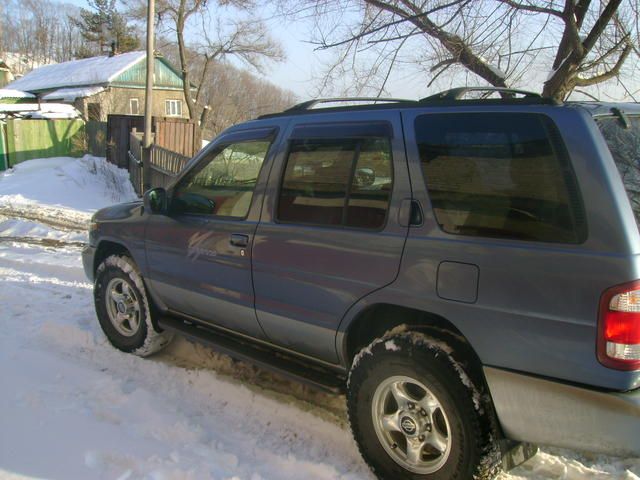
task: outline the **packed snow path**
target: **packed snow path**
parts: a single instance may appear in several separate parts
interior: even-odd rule
[[[79,247],[67,242],[80,242],[76,232],[60,231],[33,221],[0,218],[0,271],[0,383],[0,479],[28,479],[37,478],[61,480],[124,479],[182,480],[263,479],[373,479],[358,453],[346,424],[344,397],[322,394],[178,338],[169,349],[146,360],[121,353],[110,346],[100,330],[93,310],[92,289],[82,271]],[[621,459],[545,449],[522,467],[501,476],[501,480],[530,479],[591,479],[640,480],[640,459]],[[9,176],[0,178],[0,196],[8,187]],[[18,241],[24,233],[30,241]],[[48,244],[45,239],[60,240]]]

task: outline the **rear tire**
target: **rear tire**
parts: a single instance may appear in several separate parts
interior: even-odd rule
[[[94,287],[94,298],[96,313],[102,329],[110,343],[121,351],[145,357],[157,352],[169,344],[173,337],[171,333],[155,328],[152,319],[152,308],[148,301],[144,284],[141,276],[133,260],[126,256],[113,255],[106,258],[98,267]]]
[[[452,349],[443,343],[416,332],[406,332],[377,339],[356,356],[350,372],[348,386],[348,414],[353,434],[364,459],[380,479],[442,480],[493,479],[501,470],[501,458],[479,393],[461,366],[450,355]]]

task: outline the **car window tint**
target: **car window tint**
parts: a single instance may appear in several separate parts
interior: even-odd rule
[[[550,242],[579,243],[584,240],[585,229],[581,203],[572,169],[554,126],[545,116],[534,114],[485,113],[423,115],[417,118],[415,124],[417,141],[424,175],[435,216],[440,226],[446,233]]]
[[[384,224],[390,199],[392,186],[392,171],[390,146],[388,139],[367,139],[361,143],[357,162],[349,193],[347,217],[346,222],[348,226],[367,228],[381,228]]]
[[[186,175],[175,188],[172,200],[171,209],[174,213],[214,215],[231,217],[244,218],[248,213],[253,193],[261,167],[270,145],[268,141],[252,141],[232,144],[212,154],[210,159],[202,161],[200,165]]]
[[[293,140],[291,144],[281,188],[278,206],[278,217],[279,221],[332,226],[345,226],[374,229],[381,228],[384,224],[392,187],[392,166],[389,139],[335,139]]]
[[[627,192],[636,220],[637,225],[640,226],[640,116],[629,116],[626,121],[626,125],[617,117],[607,117],[598,119],[598,124],[608,145]]]

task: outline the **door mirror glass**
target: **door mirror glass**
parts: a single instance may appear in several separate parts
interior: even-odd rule
[[[143,198],[144,210],[152,214],[161,214],[166,212],[167,208],[167,194],[165,189],[161,187],[156,187],[158,188],[153,188],[145,192]]]

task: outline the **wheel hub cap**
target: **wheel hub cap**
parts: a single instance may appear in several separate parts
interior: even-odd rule
[[[394,376],[387,379],[378,386],[373,395],[372,408],[373,425],[378,439],[385,450],[393,460],[408,471],[419,474],[430,474],[439,470],[446,462],[450,454],[452,443],[448,418],[440,401],[424,384],[412,378],[404,376]]]
[[[404,434],[410,436],[414,436],[418,431],[418,424],[414,419],[407,415],[401,418],[400,425]]]
[[[109,282],[106,289],[105,298],[105,304],[109,319],[116,331],[123,336],[130,337],[134,335],[138,332],[140,326],[141,312],[140,303],[135,291],[128,282],[121,278],[116,277]]]

